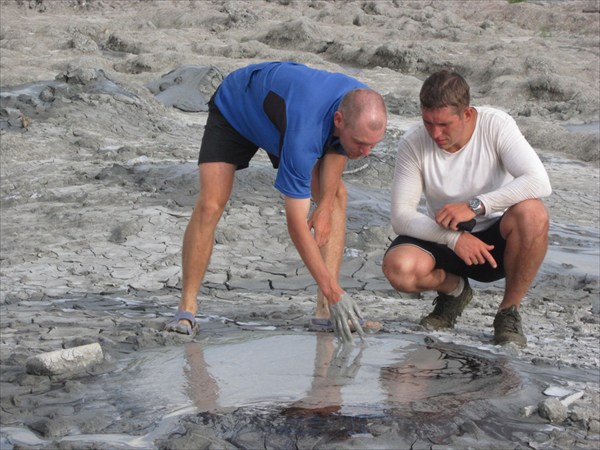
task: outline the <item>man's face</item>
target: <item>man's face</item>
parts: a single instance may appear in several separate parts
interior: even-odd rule
[[[340,142],[349,159],[358,159],[367,156],[376,145],[382,140],[385,135],[385,125],[379,130],[372,130],[365,121],[358,120],[354,127],[347,125],[344,121],[341,113],[336,112],[337,120],[334,118]]]
[[[467,120],[470,116],[470,112],[469,108],[459,115],[455,108],[451,107],[438,108],[428,109],[422,108],[422,117],[425,127],[429,134],[439,147],[449,152],[455,152],[461,149],[468,141],[470,137],[469,128],[467,125]]]

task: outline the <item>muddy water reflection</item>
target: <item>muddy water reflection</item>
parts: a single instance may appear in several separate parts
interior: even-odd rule
[[[365,346],[346,347],[338,345],[331,333],[282,334],[276,331],[250,331],[227,327],[227,333],[220,328],[203,341],[131,353],[114,360],[112,371],[81,379],[69,389],[57,389],[49,401],[66,406],[60,412],[62,421],[69,424],[69,430],[44,440],[27,427],[4,427],[0,436],[0,447],[10,449],[9,443],[42,448],[56,448],[59,443],[67,448],[202,448],[202,442],[213,442],[215,448],[314,448],[329,441],[336,449],[341,441],[352,441],[356,448],[405,448],[416,442],[446,442],[448,436],[456,436],[459,425],[476,417],[484,424],[500,424],[484,434],[493,435],[499,426],[511,429],[523,426],[521,422],[515,424],[514,400],[533,380],[523,382],[522,376],[499,357],[451,344],[438,343],[417,335],[370,335]],[[43,405],[31,403],[33,415]],[[204,328],[219,327],[211,320]]]
[[[507,405],[522,386],[521,377],[500,358],[454,345],[434,342],[423,336],[409,335],[384,335],[368,337],[366,346],[346,347],[338,345],[331,334],[318,333],[314,335],[269,335],[248,341],[219,345],[190,344],[186,349],[186,391],[199,411],[197,415],[183,418],[180,424],[186,432],[170,435],[167,442],[188,445],[187,436],[193,436],[234,448],[422,448],[429,448],[432,443],[447,443],[456,435],[465,435],[461,423],[470,423],[475,418],[493,426],[486,433],[473,424],[475,441],[492,443],[502,426],[501,436],[523,425],[515,422],[516,411],[507,412]]]
[[[251,405],[278,405],[286,408],[286,413],[311,414],[337,413],[347,415],[376,416],[390,413],[410,416],[415,414],[434,417],[454,415],[457,407],[472,400],[501,396],[518,385],[518,377],[500,362],[455,349],[426,344],[421,336],[391,336],[369,337],[367,345],[351,347],[338,345],[331,334],[319,333],[315,335],[276,335],[232,344],[207,346],[197,343],[188,344],[185,353],[186,393],[200,411],[216,411]]]

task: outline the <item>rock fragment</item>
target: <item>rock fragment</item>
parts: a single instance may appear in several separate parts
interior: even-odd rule
[[[83,372],[95,365],[101,363],[104,359],[104,355],[101,346],[97,343],[96,343],[60,350],[48,352],[32,356],[27,359],[25,364],[27,373],[35,375],[53,375],[70,374]]]
[[[538,408],[538,412],[541,417],[547,419],[553,423],[560,423],[567,419],[567,408],[560,400],[555,397],[553,397],[543,401],[539,403]]]

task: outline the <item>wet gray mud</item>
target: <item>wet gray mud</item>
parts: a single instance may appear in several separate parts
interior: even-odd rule
[[[390,169],[386,155],[349,169],[347,182],[349,195],[347,247],[342,268],[342,285],[358,299],[369,318],[384,322],[383,332],[368,337],[366,347],[340,348],[330,333],[307,333],[306,326],[314,306],[314,287],[298,260],[282,249],[283,236],[271,242],[256,229],[276,264],[258,256],[251,236],[245,236],[244,220],[256,216],[273,225],[270,232],[285,234],[282,215],[263,199],[271,195],[273,173],[265,170],[266,162],[259,161],[239,176],[230,206],[218,231],[213,264],[202,292],[200,333],[192,339],[160,331],[173,312],[180,292],[167,284],[154,292],[143,291],[144,282],[129,282],[129,289],[119,292],[57,295],[7,300],[0,308],[3,344],[0,397],[2,425],[0,448],[72,449],[89,448],[190,449],[213,448],[333,448],[388,449],[411,448],[598,448],[598,407],[597,330],[600,305],[597,288],[599,233],[597,227],[567,223],[558,207],[550,228],[549,251],[524,309],[524,328],[530,344],[522,351],[492,346],[491,322],[503,284],[475,285],[477,297],[452,332],[428,334],[418,328],[418,319],[431,308],[428,298],[406,298],[392,292],[379,267],[387,232],[389,192],[374,179],[373,186],[360,185],[355,179]],[[115,164],[95,173],[94,180],[109,187],[117,183],[132,192],[136,186],[154,186],[161,194],[173,196],[186,207],[174,206],[168,217],[177,221],[185,219],[196,192],[190,187],[196,174],[195,163],[143,162],[135,165]],[[33,376],[24,372],[25,361],[29,354],[86,344],[99,341],[106,354],[105,362],[84,375],[64,377]],[[562,387],[561,398],[575,392],[584,394],[561,418],[549,420],[537,411],[548,387]],[[113,227],[107,239],[128,248],[141,244],[135,238],[147,225]],[[549,169],[577,172],[580,163],[547,156]],[[555,195],[566,202],[576,193],[558,188]],[[62,269],[59,281],[69,280],[70,275]],[[118,279],[121,270],[118,263],[111,269]],[[169,234],[154,233],[160,241]],[[251,185],[253,196],[244,195]]]
[[[18,377],[23,391],[3,403],[4,425],[0,442],[2,449],[16,448],[107,449],[235,448],[252,449],[353,448],[375,449],[467,447],[505,448],[532,443],[556,443],[556,435],[565,429],[523,412],[540,401],[540,392],[549,386],[561,386],[566,378],[572,385],[596,382],[597,372],[566,367],[532,366],[501,354],[440,341],[424,333],[370,334],[362,344],[357,340],[354,346],[341,345],[331,333],[309,333],[302,327],[260,321],[242,322],[220,316],[204,316],[201,320],[202,331],[192,339],[164,334],[165,339],[179,339],[179,345],[139,349],[140,340],[130,339],[130,350],[104,342],[107,355],[105,363],[84,376],[66,379],[28,376],[16,367],[4,367],[4,383]],[[132,319],[141,317],[135,303],[118,299],[94,299],[89,308],[105,309],[107,315],[124,312]],[[63,310],[86,302],[61,302]],[[12,423],[7,417],[26,417],[25,423]],[[578,438],[574,434],[586,432],[569,430],[571,442]],[[562,396],[576,391],[562,388]],[[46,410],[52,410],[50,417],[44,417]],[[144,331],[135,334],[143,340]]]
[[[0,1],[0,192],[1,223],[0,244],[0,449],[64,449],[343,448],[368,449],[471,448],[598,449],[600,438],[600,277],[599,188],[598,1],[560,0],[474,1],[161,1]],[[389,111],[387,135],[367,159],[349,163],[343,177],[349,192],[346,245],[339,283],[360,305],[366,319],[383,322],[383,331],[368,337],[366,348],[338,349],[331,335],[306,332],[315,307],[315,285],[288,237],[282,201],[273,187],[274,172],[263,152],[237,177],[234,191],[216,233],[212,259],[199,296],[200,332],[194,338],[164,333],[161,327],[173,316],[181,294],[181,241],[198,192],[196,160],[206,118],[204,107],[221,75],[252,62],[292,59],[320,69],[349,73],[383,94]],[[475,106],[489,105],[509,111],[542,160],[552,180],[553,194],[544,200],[551,217],[548,256],[522,304],[523,327],[529,343],[525,349],[494,347],[492,321],[503,294],[504,282],[474,284],[475,297],[452,331],[425,333],[417,323],[430,309],[435,294],[407,295],[394,291],[380,270],[383,254],[394,235],[389,222],[389,201],[398,137],[421,119],[417,96],[424,78],[441,67],[454,67],[468,77]],[[50,377],[26,373],[26,359],[62,349],[96,343],[103,349],[105,361],[83,373]]]

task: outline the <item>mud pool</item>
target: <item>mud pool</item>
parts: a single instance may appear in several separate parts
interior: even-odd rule
[[[42,439],[35,431],[40,425],[3,427],[1,447],[7,450],[17,445],[46,447],[54,442],[62,448],[167,448],[182,437],[201,436],[227,448],[311,448],[316,444],[348,448],[397,448],[404,445],[427,448],[432,444],[489,445],[510,441],[515,442],[558,429],[536,416],[523,417],[523,409],[538,402],[539,394],[547,386],[560,386],[564,379],[583,382],[594,381],[596,375],[583,370],[529,367],[493,352],[440,342],[421,334],[369,335],[363,344],[344,346],[338,343],[331,333],[307,333],[299,329],[285,332],[263,323],[238,323],[222,317],[211,316],[202,319],[203,330],[195,340],[182,346],[149,349],[122,355],[113,355],[100,373],[51,386],[53,407],[60,405],[58,414],[69,430],[56,430],[57,439]],[[38,415],[48,400],[36,402],[36,394],[23,398]]]

